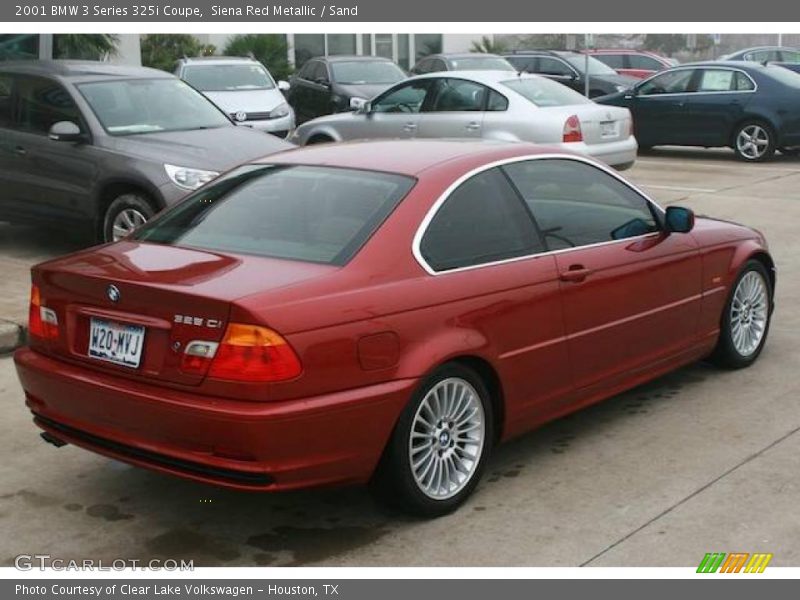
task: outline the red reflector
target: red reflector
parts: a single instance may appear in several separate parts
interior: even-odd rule
[[[261,326],[233,323],[229,324],[224,337],[218,348],[208,373],[211,378],[238,381],[265,382],[288,380],[297,377],[302,371],[299,359],[286,340],[273,330]]]
[[[563,134],[562,139],[564,143],[575,142],[581,142],[583,139],[580,120],[576,115],[571,115],[566,121],[563,128]]]

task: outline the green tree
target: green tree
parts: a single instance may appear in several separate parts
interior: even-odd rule
[[[224,49],[224,54],[231,56],[252,56],[267,67],[275,79],[287,79],[292,71],[288,62],[288,45],[285,36],[280,34],[239,34],[230,39]]]
[[[489,36],[482,36],[481,41],[473,41],[470,51],[472,52],[481,53],[498,54],[507,51],[507,45],[501,41],[493,41]]]
[[[173,71],[176,61],[184,56],[191,57],[213,55],[216,49],[213,45],[203,44],[194,36],[187,34],[147,34],[141,41],[141,57],[142,65],[167,71]]]
[[[110,34],[56,34],[53,41],[53,58],[68,59],[99,60],[107,56],[116,54],[119,36]]]

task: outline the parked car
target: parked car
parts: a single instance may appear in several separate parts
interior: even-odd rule
[[[561,146],[599,159],[621,170],[630,167],[635,161],[637,148],[628,111],[601,107],[574,91],[543,77],[500,71],[460,71],[435,73],[414,77],[397,84],[354,112],[323,117],[298,126],[290,140],[299,145],[370,138],[477,138],[534,142]]]
[[[785,62],[775,62],[770,64],[778,65],[796,73],[800,73],[800,62],[789,63]]]
[[[519,51],[504,55],[511,64],[520,72],[538,74],[563,84],[583,94],[586,87],[587,58],[585,54],[572,51],[559,51],[537,50],[535,51]],[[629,89],[639,81],[635,78],[618,74],[612,69],[592,56],[588,57],[589,97],[593,98]]]
[[[253,58],[223,57],[181,58],[176,65],[175,74],[201,92],[238,124],[254,128],[284,138],[295,126],[294,112],[283,95],[289,90],[289,83],[285,81],[276,82],[269,71],[259,62]]]
[[[461,53],[435,54],[424,57],[417,62],[411,70],[411,73],[417,75],[435,72],[451,71],[500,70],[515,71],[514,67],[504,58],[495,54],[485,53],[465,52]]]
[[[720,57],[719,61],[743,61],[764,63],[773,62],[781,62],[800,63],[800,49],[791,47],[773,46],[761,46],[740,50]]]
[[[230,168],[247,160],[291,147],[287,142],[235,125],[210,101],[173,75],[154,69],[116,66],[94,62],[50,61],[24,61],[0,64],[0,220],[49,224],[72,230],[88,230],[100,241],[118,240],[160,210]]]
[[[595,49],[588,51],[590,55],[614,70],[618,74],[640,79],[646,78],[660,71],[677,65],[679,61],[649,51],[628,49]]]
[[[291,78],[288,99],[295,111],[298,124],[319,116],[351,110],[351,99],[367,100],[378,94],[391,85],[405,78],[406,74],[400,67],[389,59],[372,56],[330,56],[314,58],[306,62],[296,74]]]
[[[229,172],[119,242],[46,262],[33,268],[28,347],[16,351],[15,363],[34,421],[53,445],[70,443],[134,465],[236,489],[271,491],[371,481],[377,491],[413,512],[433,517],[456,509],[477,486],[494,444],[704,357],[730,368],[751,366],[765,345],[773,306],[775,271],[764,236],[745,226],[698,216],[680,206],[662,209],[614,171],[590,159],[552,148],[517,143],[430,140],[366,142],[312,147],[278,154]]]
[[[598,99],[600,104],[629,108],[633,114],[636,136],[641,148],[647,148],[659,145],[680,145],[710,147],[732,147],[739,159],[751,162],[767,160],[778,150],[792,154],[800,144],[800,75],[780,66],[743,62],[705,62],[679,66],[660,73],[641,83],[632,90]]]

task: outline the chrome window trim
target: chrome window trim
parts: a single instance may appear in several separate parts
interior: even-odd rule
[[[678,96],[690,96],[714,94],[730,94],[755,93],[758,89],[758,83],[745,71],[736,67],[720,66],[688,66],[677,67],[657,72],[634,87],[638,88],[643,86],[652,79],[675,71],[696,70],[704,70],[708,69],[723,70],[738,72],[743,74],[750,80],[754,87],[750,90],[705,91],[684,92],[680,92],[646,95],[636,95],[636,97],[643,98],[654,98]]]
[[[454,191],[470,178],[496,167],[533,160],[559,159],[570,160],[587,164],[612,176],[644,199],[663,219],[665,212],[658,204],[639,188],[625,179],[611,167],[582,156],[556,152],[550,153],[518,156],[494,161],[473,169],[460,177],[450,184],[429,209],[416,231],[412,241],[412,253],[416,261],[428,275],[437,276],[520,261],[543,256],[564,253],[582,249],[621,243],[660,235],[660,232],[652,232],[619,240],[612,240],[568,248],[538,252],[511,258],[439,271],[432,268],[423,257],[420,250],[421,242],[431,222],[441,207]]]

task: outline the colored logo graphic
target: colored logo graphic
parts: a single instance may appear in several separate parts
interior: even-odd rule
[[[696,572],[701,573],[763,573],[773,557],[772,553],[732,553],[728,554],[724,553],[706,553],[699,565]]]

